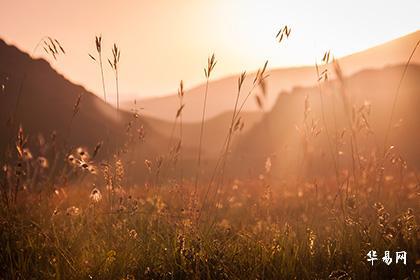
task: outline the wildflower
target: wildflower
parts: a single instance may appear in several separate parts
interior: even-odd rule
[[[72,216],[76,216],[80,215],[80,209],[78,207],[72,206],[68,208],[67,207],[66,213],[67,215]]]
[[[101,192],[96,188],[94,188],[91,192],[90,197],[91,201],[95,203],[98,203],[102,198]]]
[[[88,168],[88,170],[91,174],[96,175],[97,173],[96,168],[94,166],[90,165]]]
[[[38,157],[38,163],[40,167],[45,169],[48,168],[49,164],[48,165],[48,160],[44,157]]]
[[[89,158],[89,154],[87,150],[81,147],[79,147],[76,149],[78,156],[79,154],[80,158],[85,160]]]
[[[134,239],[137,239],[138,235],[135,229],[131,229],[129,232],[129,236]]]
[[[70,154],[67,159],[69,162],[69,163],[74,164],[76,163],[76,159],[75,159],[74,155]]]
[[[84,169],[88,169],[89,165],[86,161],[82,160],[79,162],[79,164],[80,168]]]
[[[79,167],[84,170],[88,170],[89,166],[89,164],[85,161],[82,159],[80,160],[79,161]]]

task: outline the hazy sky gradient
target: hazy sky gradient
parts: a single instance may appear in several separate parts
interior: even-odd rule
[[[203,71],[208,55],[215,51],[218,62],[215,71],[215,78],[238,73],[244,70],[251,71],[256,69],[268,59],[271,67],[312,64],[316,57],[320,58],[325,50],[330,49],[337,56],[343,56],[418,30],[420,26],[420,0],[392,1],[368,1],[364,0],[342,1],[297,1],[217,0],[206,1],[194,0],[121,1],[93,0],[86,1],[78,0],[66,1],[48,0],[26,1],[9,1],[1,0],[0,37],[9,43],[15,44],[24,51],[31,52],[42,36],[49,35],[60,40],[69,54],[55,62],[48,58],[55,68],[73,81],[81,84],[102,96],[99,70],[87,54],[95,52],[94,36],[102,32],[106,57],[111,57],[111,45],[115,42],[121,47],[120,90],[123,99],[140,98],[169,94],[176,91],[180,79],[184,80],[186,87],[191,87],[203,81],[204,75]],[[276,31],[285,24],[292,26],[291,38],[284,44],[279,45],[275,39]],[[114,95],[115,88],[110,67],[106,63],[106,74],[108,95]],[[41,48],[33,55],[45,57]]]

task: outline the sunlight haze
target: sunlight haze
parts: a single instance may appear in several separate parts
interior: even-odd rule
[[[111,57],[111,46],[115,41],[121,49],[120,91],[122,99],[129,100],[170,94],[176,91],[180,79],[184,79],[187,89],[204,81],[203,68],[209,55],[214,52],[218,61],[213,78],[218,78],[244,71],[254,71],[268,59],[270,67],[280,67],[313,64],[316,58],[320,58],[325,51],[330,49],[335,56],[342,56],[353,53],[418,30],[420,26],[420,1],[279,1],[223,0],[207,1],[185,0],[156,1],[2,1],[2,15],[0,19],[0,38],[30,53],[41,38],[46,35],[57,38],[67,51],[67,55],[55,61],[43,53],[41,47],[33,56],[47,58],[53,67],[72,81],[83,85],[101,97],[101,82],[98,67],[88,58],[88,53],[95,53],[94,37],[101,33],[103,37],[104,56]],[[275,38],[277,32],[285,23],[292,28],[291,38],[279,45]],[[106,63],[107,90],[112,94],[115,90],[110,67]]]

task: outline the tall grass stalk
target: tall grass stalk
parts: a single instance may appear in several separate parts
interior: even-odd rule
[[[334,152],[332,148],[331,136],[330,135],[329,130],[326,119],[325,110],[324,100],[323,96],[323,92],[321,83],[322,79],[323,79],[327,80],[328,78],[326,74],[328,72],[324,72],[320,73],[319,68],[317,63],[315,63],[315,66],[317,78],[317,84],[321,107],[321,115],[324,128],[326,133],[329,151],[333,162],[336,181],[337,191],[337,193],[340,193],[340,184],[338,166],[336,154],[334,154]],[[329,60],[329,52],[324,55],[324,59],[323,60],[326,66],[328,64]]]
[[[179,134],[180,139],[179,146],[179,151],[180,173],[180,185],[183,186],[183,177],[184,173],[183,168],[182,145],[183,141],[183,109],[185,104],[183,102],[184,94],[184,87],[183,82],[181,79],[178,92],[179,104],[179,108],[177,112],[177,116],[179,116],[180,125],[179,126],[179,130],[180,136]]]
[[[228,154],[231,140],[236,124],[240,119],[239,118],[241,112],[250,96],[251,96],[256,87],[262,83],[269,75],[265,75],[266,69],[267,69],[268,61],[266,61],[263,67],[259,69],[256,74],[251,88],[243,100],[241,104],[238,108],[241,89],[247,72],[243,72],[241,76],[238,79],[238,88],[236,96],[235,103],[230,126],[224,142],[222,146],[221,152],[219,157],[214,168],[203,198],[201,209],[199,214],[198,219],[200,219],[202,214],[206,208],[208,200],[209,193],[212,186],[216,179],[217,174],[220,172],[220,180],[217,185],[212,200],[211,198],[208,205],[213,205],[220,187],[224,173],[226,158]]]
[[[104,101],[107,102],[107,98],[106,91],[105,82],[103,65],[102,58],[102,35],[100,35],[95,37],[95,42],[96,50],[98,55],[98,59],[101,76],[102,86],[104,98]],[[89,54],[89,57],[96,62],[97,60],[93,55]]]
[[[195,197],[197,193],[197,189],[199,181],[199,177],[201,170],[201,165],[202,147],[204,131],[205,116],[206,114],[207,99],[209,84],[210,77],[213,70],[217,62],[215,59],[215,55],[213,54],[212,56],[208,58],[208,62],[207,66],[204,70],[206,81],[205,91],[204,96],[204,100],[201,120],[199,141],[198,154],[195,180],[194,187],[194,195]]]
[[[111,67],[114,71],[115,77],[116,91],[116,95],[117,99],[116,102],[117,106],[117,110],[119,110],[119,83],[118,79],[119,77],[118,75],[120,55],[120,50],[114,42],[114,44],[112,50],[112,56],[113,54],[112,62],[109,58],[108,61]]]
[[[420,44],[420,40],[418,40],[408,58],[404,66],[403,72],[400,78],[395,94],[393,99],[391,111],[387,127],[385,133],[383,146],[383,150],[381,162],[379,170],[378,191],[378,197],[380,194],[383,177],[383,171],[386,159],[386,156],[389,149],[388,146],[389,137],[392,125],[399,96],[401,87],[411,61],[416,51]]]

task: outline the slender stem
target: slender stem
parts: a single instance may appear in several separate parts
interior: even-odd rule
[[[194,188],[194,197],[196,194],[199,180],[199,176],[201,164],[202,145],[202,141],[204,132],[204,125],[206,110],[207,99],[209,82],[209,77],[207,77],[206,81],[205,94],[203,107],[201,123],[200,131],[199,146],[196,174]]]
[[[104,101],[107,102],[106,97],[106,91],[105,86],[104,73],[103,69],[102,56],[101,52],[99,52],[99,59],[101,74],[102,82],[104,97]]]
[[[236,112],[238,108],[239,99],[240,95],[240,89],[239,87],[237,94],[235,102],[234,110],[233,112],[227,140],[225,152],[223,156],[223,163],[221,171],[221,176],[222,176],[220,185],[223,185],[224,178],[224,174],[226,165],[227,158],[229,151],[231,141],[233,132],[233,126],[235,125],[236,117]],[[219,185],[218,188],[216,189],[219,189]]]
[[[117,66],[115,70],[116,80],[116,84],[117,100],[117,110],[119,110],[119,90],[118,75],[118,70]]]
[[[200,209],[198,220],[200,220],[203,211],[206,205],[210,189],[216,177],[216,175],[222,162],[224,158],[224,155],[225,145],[227,146],[230,141],[229,138],[229,133],[227,134],[221,150],[220,155],[217,161],[208,185],[204,196],[203,199],[201,210]],[[246,96],[241,104],[237,110],[235,109],[233,113],[233,120],[232,124],[236,122],[246,102],[251,95],[253,91],[259,83],[254,83],[252,87],[248,92]],[[238,100],[239,96],[237,96],[237,100],[235,102],[235,108],[239,104]],[[214,201],[215,197],[213,197]],[[217,194],[217,189],[216,192]],[[230,128],[229,131],[230,132]]]
[[[213,197],[213,201],[216,201],[217,197],[217,195],[220,189],[224,182],[224,177],[227,159],[228,154],[233,132],[233,127],[235,123],[238,116],[237,112],[238,108],[239,100],[241,89],[242,88],[238,88],[238,90],[235,102],[234,110],[232,114],[232,117],[230,126],[227,138],[225,151],[222,155],[222,159],[221,157],[222,162],[221,173],[220,175],[221,177],[218,183]],[[248,98],[252,91],[251,90],[247,96]],[[215,215],[214,220],[215,222],[217,218]],[[241,109],[244,104],[243,102],[241,107]],[[245,98],[244,103],[246,100]]]
[[[339,174],[337,161],[332,148],[331,139],[325,116],[325,109],[323,95],[322,87],[319,80],[319,74],[317,66],[316,69],[318,82],[317,83],[321,106],[321,112],[322,120],[326,133],[328,144],[329,149],[333,162],[336,175],[337,187],[339,187]]]
[[[380,166],[380,171],[378,183],[378,196],[379,198],[381,186],[383,178],[384,172],[383,173],[388,148],[387,148],[389,137],[390,132],[392,125],[392,123],[394,116],[399,95],[400,95],[400,91],[402,84],[403,81],[408,69],[410,63],[417,49],[420,44],[420,40],[418,40],[409,57],[404,67],[402,75],[399,81],[392,105],[390,117],[387,128],[385,134],[384,141],[383,146],[384,144],[382,158]]]
[[[396,93],[393,100],[390,118],[389,121],[385,135],[384,142],[384,155],[386,152],[389,135],[391,129],[392,123],[392,121],[394,117],[396,106],[400,92],[400,89],[410,63],[415,52],[420,44],[420,40],[418,40],[408,59],[405,64],[403,72],[398,84]]]
[[[180,146],[179,150],[180,164],[180,179],[181,187],[183,184],[183,163],[182,150],[183,132],[183,125],[182,110],[180,113],[180,134]],[[183,103],[183,98],[181,95],[180,100],[180,107],[182,107]]]

